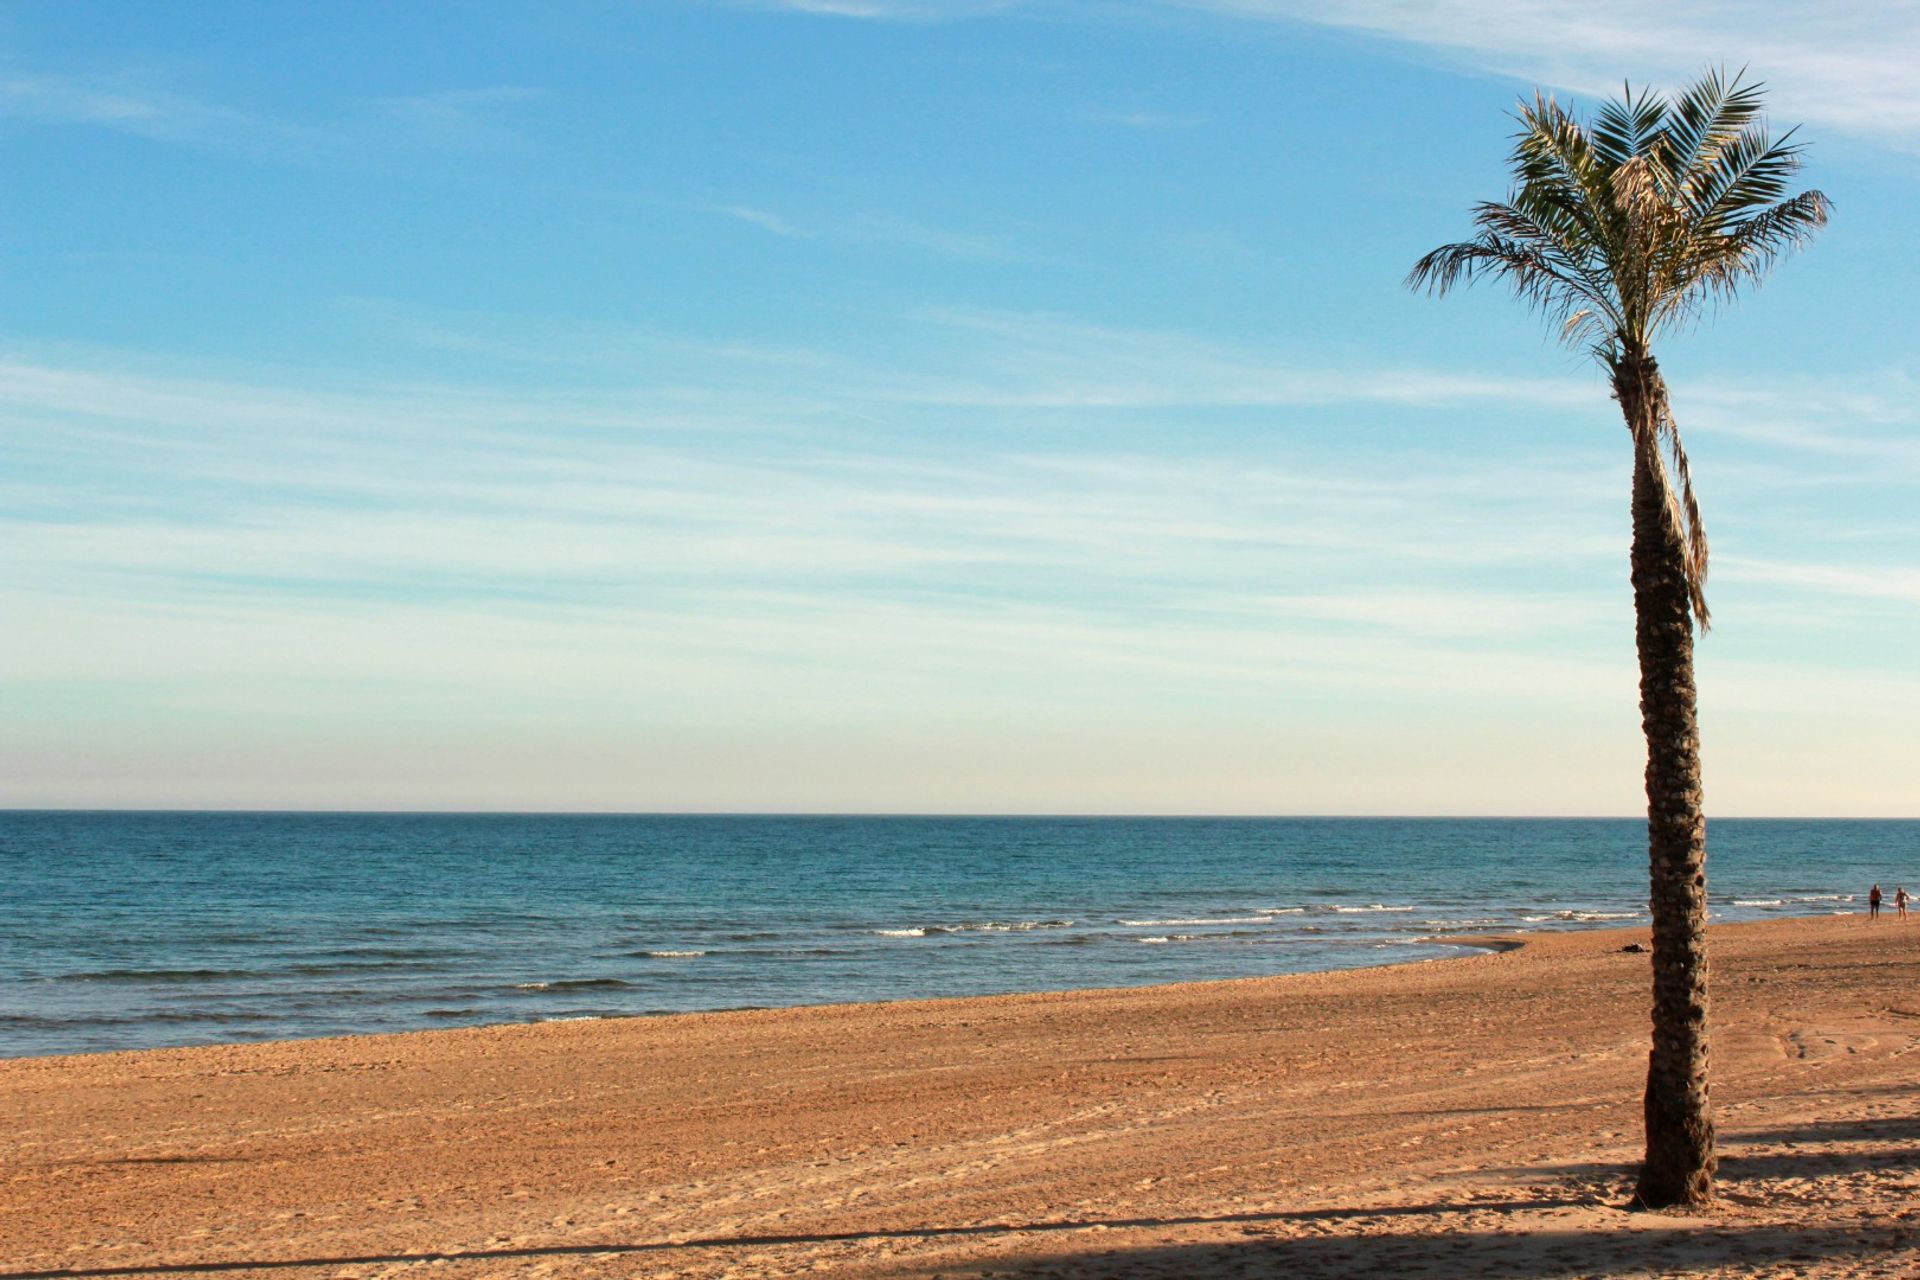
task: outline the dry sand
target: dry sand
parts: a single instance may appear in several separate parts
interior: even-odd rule
[[[572,1023],[0,1063],[0,1277],[204,1273],[300,1276],[1244,1276],[1910,1276],[1920,1272],[1920,1058],[1920,928],[1852,916],[1715,929],[1716,1094],[1723,1133],[1722,1203],[1687,1217],[1624,1212],[1646,1042],[1647,957],[1620,952],[1635,931],[1534,936],[1521,950],[1389,969],[1144,989]]]

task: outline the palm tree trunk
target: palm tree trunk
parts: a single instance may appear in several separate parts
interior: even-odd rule
[[[1652,357],[1629,355],[1614,366],[1614,388],[1634,439],[1632,581],[1634,588],[1643,727],[1649,750],[1645,778],[1648,806],[1653,987],[1652,1042],[1645,1100],[1646,1155],[1634,1202],[1652,1208],[1711,1200],[1716,1159],[1708,1080],[1705,830],[1700,773],[1688,562],[1660,449],[1657,431],[1667,412],[1666,388]]]

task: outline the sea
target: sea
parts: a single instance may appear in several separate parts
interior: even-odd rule
[[[1630,926],[1647,921],[1645,827],[1641,820],[489,815],[0,811],[0,1056],[36,1056],[551,1020],[1163,983],[1442,960],[1470,949],[1464,938],[1499,932]],[[1717,820],[1709,827],[1711,916],[1727,921],[1861,911],[1871,883],[1920,885],[1920,821]]]

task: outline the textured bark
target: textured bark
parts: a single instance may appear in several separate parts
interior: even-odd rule
[[[1705,842],[1687,558],[1660,461],[1658,427],[1667,412],[1665,385],[1651,356],[1630,354],[1614,367],[1614,388],[1634,440],[1632,578],[1635,600],[1643,727],[1648,747],[1647,782],[1653,986],[1652,1041],[1645,1101],[1646,1154],[1635,1195],[1636,1203],[1651,1208],[1711,1200],[1716,1159],[1709,1087]]]

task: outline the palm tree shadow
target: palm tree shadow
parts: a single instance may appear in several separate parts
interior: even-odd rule
[[[1819,1121],[1722,1135],[1719,1144],[1720,1193],[1737,1202],[1754,1198],[1740,1184],[1784,1180],[1808,1181],[1848,1174],[1897,1171],[1920,1167],[1920,1116]],[[1570,1180],[1601,1178],[1621,1172],[1617,1162],[1575,1162],[1491,1168],[1483,1172],[1495,1176],[1524,1177],[1546,1176]],[[1786,1150],[1759,1150],[1755,1148],[1784,1146]],[[1877,1144],[1851,1147],[1845,1144]]]
[[[814,1233],[731,1235],[631,1242],[601,1242],[518,1246],[482,1249],[279,1258],[255,1258],[3,1271],[0,1280],[108,1280],[115,1277],[142,1277],[413,1264],[528,1260],[672,1253],[682,1251],[777,1248],[781,1247],[1041,1235],[1098,1230],[1159,1230],[1231,1226],[1247,1229],[1284,1223],[1336,1224],[1358,1218],[1416,1217],[1467,1212],[1552,1209],[1592,1203],[1586,1200],[1534,1199],[1509,1201],[1491,1200],[1360,1208],[1340,1208],[1184,1216],[1082,1218]]]
[[[1041,1253],[937,1267],[909,1266],[892,1273],[901,1279],[938,1273],[956,1278],[990,1275],[1005,1280],[1086,1280],[1226,1277],[1289,1280],[1341,1277],[1408,1276],[1473,1277],[1477,1280],[1552,1280],[1559,1277],[1722,1275],[1728,1273],[1769,1275],[1808,1264],[1857,1259],[1885,1264],[1916,1257],[1909,1238],[1892,1227],[1866,1232],[1857,1227],[1721,1226],[1708,1219],[1667,1229],[1558,1230],[1533,1232],[1431,1230],[1162,1244],[1055,1255]]]

